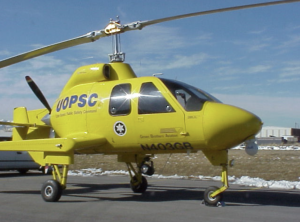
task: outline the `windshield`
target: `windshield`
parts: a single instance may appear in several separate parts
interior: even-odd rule
[[[198,111],[202,109],[203,105],[206,101],[211,101],[221,103],[221,101],[216,98],[208,93],[204,91],[190,85],[178,81],[166,79],[159,79],[163,82],[173,95],[178,101],[186,111]]]

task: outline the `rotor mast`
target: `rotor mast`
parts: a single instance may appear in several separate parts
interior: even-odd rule
[[[111,19],[109,24],[108,25],[105,29],[105,33],[108,34],[112,35],[112,44],[113,54],[109,54],[109,59],[111,63],[114,62],[124,62],[125,60],[125,53],[123,52],[121,52],[121,47],[120,32],[122,31],[120,21],[118,16],[117,15],[117,20],[115,21]]]

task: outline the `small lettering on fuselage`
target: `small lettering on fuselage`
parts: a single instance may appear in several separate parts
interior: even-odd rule
[[[92,109],[94,110],[85,110],[81,111],[67,112],[62,112],[60,113],[55,115],[56,117],[56,118],[68,116],[75,115],[79,115],[91,113],[96,113],[97,111],[97,109]]]
[[[145,151],[149,150],[150,151],[159,150],[163,151],[172,150],[184,150],[193,149],[192,144],[191,144],[188,142],[179,143],[181,142],[176,142],[174,143],[162,143],[154,144],[148,145],[150,144],[140,144],[141,148]]]
[[[150,139],[148,138],[154,139],[168,137],[178,137],[178,134],[160,134],[158,135],[152,134],[148,135],[140,135],[140,138],[143,139]]]
[[[59,100],[56,107],[56,112],[60,112],[61,110],[65,110],[69,108],[72,108],[73,105],[77,105],[77,107],[81,108],[87,106],[91,107],[95,106],[97,102],[98,95],[97,93],[93,93],[88,96],[87,94],[76,95],[68,96],[63,99]]]

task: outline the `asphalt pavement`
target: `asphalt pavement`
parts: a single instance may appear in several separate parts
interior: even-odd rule
[[[48,179],[52,177],[48,175],[44,175],[39,172],[33,172],[23,175],[13,172],[0,172],[0,221],[43,221],[73,221],[115,221],[129,222],[136,221],[150,222],[157,221],[232,221],[273,221],[299,221],[300,190],[276,190],[255,188],[232,185],[224,194],[224,202],[222,207],[209,207],[202,204],[204,190],[209,186],[220,186],[220,182],[212,181],[147,178],[149,185],[146,194],[134,194],[129,187],[129,178],[125,176],[97,176],[91,177],[69,176],[67,187],[59,202],[51,203],[43,201],[40,192],[41,186]]]

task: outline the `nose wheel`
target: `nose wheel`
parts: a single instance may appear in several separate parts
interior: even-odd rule
[[[204,201],[205,205],[212,206],[216,206],[222,201],[222,197],[223,197],[222,193],[217,195],[217,196],[212,197],[211,195],[220,188],[213,186],[212,186],[210,187],[209,187],[205,190],[204,195]]]
[[[223,192],[228,189],[229,186],[228,181],[228,172],[227,164],[223,164],[222,167],[222,174],[221,181],[223,184],[223,186],[219,188],[214,186],[209,187],[205,190],[204,195],[204,204],[208,206],[219,206],[219,205],[223,198]]]

